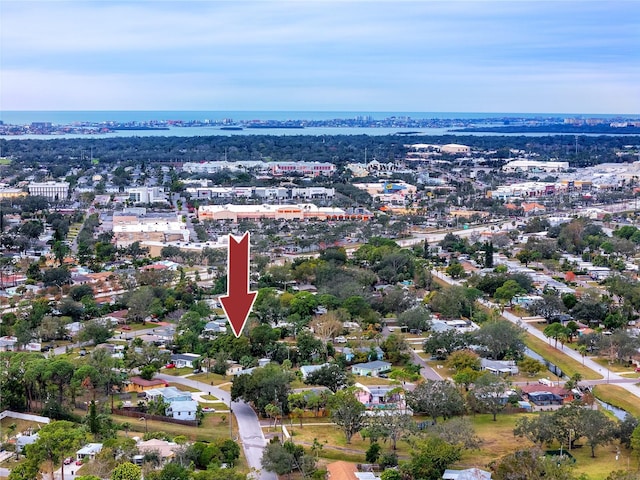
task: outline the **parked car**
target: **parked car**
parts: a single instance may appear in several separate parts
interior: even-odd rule
[[[335,343],[341,343],[339,344],[347,343],[347,339],[343,336],[339,336],[334,339]]]
[[[176,365],[172,363],[170,363],[166,365],[165,368],[169,369],[176,368]]]
[[[203,412],[208,413],[215,412],[215,408],[209,407],[203,407],[202,410]]]
[[[72,457],[67,457],[68,458],[65,458],[63,463],[65,464],[63,465],[68,465],[72,463],[73,461]]]
[[[79,355],[81,356],[85,356],[87,353],[88,352],[84,349],[82,349],[79,351]]]
[[[76,461],[75,464],[79,466],[83,464],[83,460],[80,459]]]
[[[131,330],[131,327],[127,325],[123,325],[121,328],[121,330],[123,330],[127,331]]]

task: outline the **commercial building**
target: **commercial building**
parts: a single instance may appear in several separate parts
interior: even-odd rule
[[[243,219],[255,220],[264,219],[287,220],[303,220],[307,219],[318,220],[369,220],[372,216],[371,212],[363,208],[349,209],[345,210],[331,207],[320,207],[309,203],[305,204],[279,205],[262,204],[258,205],[219,205],[199,206],[198,211],[198,219],[203,220],[230,220],[234,222]]]
[[[212,174],[223,170],[238,171],[247,171],[251,170],[275,176],[281,176],[291,174],[299,174],[305,176],[333,175],[337,169],[334,164],[326,162],[274,162],[252,161],[233,162],[221,161],[219,162],[206,162],[196,163],[192,162],[184,163],[182,167],[183,171],[190,173],[201,173]]]
[[[129,200],[134,203],[144,203],[146,204],[166,201],[166,196],[163,187],[149,187],[143,186],[141,187],[135,187],[127,188],[126,191],[129,196]]]
[[[508,173],[531,172],[543,172],[550,173],[567,171],[569,168],[569,162],[540,161],[534,160],[516,160],[506,163],[502,168],[503,171]]]
[[[172,214],[152,214],[138,215],[124,213],[126,214],[114,214],[112,230],[114,235],[114,239],[118,247],[125,247],[135,242],[150,241],[170,242],[171,241],[189,241],[190,233],[182,219],[182,215]]]
[[[0,188],[0,199],[3,199],[18,198],[26,196],[28,194],[24,190],[16,188],[8,188],[4,187],[6,188]]]
[[[47,182],[32,182],[28,184],[29,195],[46,197],[49,201],[62,201],[67,199],[69,188],[69,182],[61,182],[49,181]]]

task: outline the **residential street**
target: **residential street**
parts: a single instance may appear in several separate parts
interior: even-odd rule
[[[241,442],[249,467],[256,471],[254,478],[257,480],[278,480],[275,473],[262,470],[261,465],[261,461],[263,450],[266,445],[266,440],[262,431],[257,415],[250,406],[243,402],[231,402],[229,393],[219,388],[197,381],[184,377],[179,377],[163,374],[159,374],[155,376],[168,382],[178,383],[198,389],[205,392],[209,392],[226,404],[231,406],[232,412],[235,416],[237,421],[239,432],[239,441]],[[238,433],[234,432],[234,438]]]
[[[587,367],[596,373],[603,377],[601,380],[581,382],[589,385],[610,383],[618,385],[639,398],[640,398],[640,388],[637,384],[637,379],[631,379],[623,377],[616,373],[597,363],[588,357],[583,357],[576,351],[569,348],[565,348],[561,346],[558,350],[578,362],[582,363]],[[548,343],[548,340],[543,333],[532,325],[522,321],[521,317],[515,315],[505,310],[502,314],[503,318],[510,321],[526,330],[530,334],[543,341]],[[458,285],[460,284],[443,273],[433,270],[433,275],[451,285]],[[488,308],[498,308],[499,305],[483,299],[477,301]]]

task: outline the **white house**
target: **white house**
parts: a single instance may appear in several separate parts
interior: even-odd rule
[[[103,444],[101,443],[89,443],[76,452],[77,461],[93,460],[98,453],[102,450]]]
[[[194,368],[193,362],[202,357],[197,354],[188,353],[183,354],[175,354],[171,355],[171,361],[175,364],[176,368]]]
[[[196,420],[196,414],[198,403],[192,400],[188,401],[176,401],[172,402],[166,410],[165,415],[171,417],[175,419],[184,420]]]
[[[392,364],[388,362],[375,360],[371,362],[356,364],[352,365],[352,371],[353,375],[378,377],[380,374],[391,370]]]
[[[325,363],[321,365],[308,365],[302,366],[300,367],[300,371],[302,375],[303,380],[306,380],[309,374],[313,373],[313,372],[317,371],[326,366],[329,366],[329,363]]]

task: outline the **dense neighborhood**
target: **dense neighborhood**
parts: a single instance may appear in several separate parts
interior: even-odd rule
[[[640,464],[640,311],[638,197],[640,193],[640,142],[637,137],[420,137],[404,136],[134,138],[30,140],[0,140],[0,443],[0,478],[31,480],[37,478],[194,480],[302,478],[341,480],[468,480],[485,479],[632,480]],[[246,327],[238,337],[231,330],[220,298],[228,291],[228,239],[248,233],[251,239],[250,289],[258,293]]]

